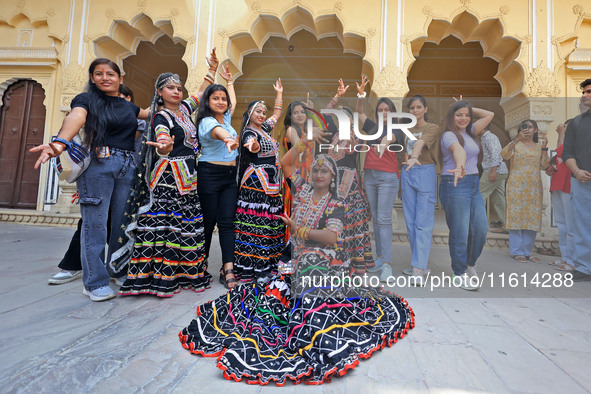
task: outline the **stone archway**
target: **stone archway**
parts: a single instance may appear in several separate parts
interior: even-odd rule
[[[490,58],[498,62],[498,68],[494,77],[501,86],[503,97],[512,97],[521,93],[525,77],[524,68],[519,56],[522,52],[521,43],[518,39],[504,35],[504,28],[500,18],[478,20],[479,18],[466,10],[449,18],[432,17],[427,10],[425,10],[429,18],[426,27],[426,34],[409,40],[408,47],[412,55],[411,60],[404,65],[407,71],[416,60],[421,49],[426,42],[440,43],[443,38],[453,35],[463,43],[474,41],[479,42],[483,50],[483,56]]]
[[[285,11],[282,15],[258,14],[250,25],[249,29],[227,36],[227,50],[223,48],[228,57],[231,70],[237,78],[243,74],[243,62],[245,56],[254,53],[261,53],[266,42],[272,37],[279,37],[289,41],[293,35],[301,31],[305,30],[315,36],[317,40],[332,37],[341,42],[343,54],[352,54],[365,58],[367,43],[365,37],[357,33],[346,31],[339,17],[335,14],[315,16],[308,10],[299,5]],[[373,68],[369,61],[363,59],[362,70],[372,81],[374,74]],[[221,32],[224,37],[226,32]]]
[[[148,41],[155,45],[157,40],[166,35],[175,44],[181,44],[186,47],[186,41],[174,35],[173,27],[170,20],[162,20],[153,22],[151,18],[144,13],[140,13],[134,17],[128,22],[121,20],[114,20],[109,28],[108,33],[94,40],[94,53],[99,57],[105,57],[113,60],[121,67],[123,67],[123,60],[128,57],[136,54],[138,47],[142,41]]]

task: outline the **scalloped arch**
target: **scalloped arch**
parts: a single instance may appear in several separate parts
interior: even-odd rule
[[[352,53],[364,58],[366,54],[366,42],[365,37],[355,33],[345,31],[341,22],[336,14],[330,14],[314,17],[311,12],[299,6],[286,10],[280,17],[268,14],[259,14],[251,25],[249,30],[231,34],[228,41],[227,56],[235,68],[236,77],[242,76],[242,68],[244,56],[255,52],[262,53],[263,46],[271,36],[281,37],[288,40],[296,33],[302,30],[306,30],[315,36],[318,40],[327,37],[335,37],[343,44],[343,53]],[[373,68],[369,62],[364,59],[363,64],[363,70],[371,79],[373,75]]]
[[[502,22],[497,18],[492,18],[479,21],[476,16],[467,11],[464,11],[447,20],[435,16],[427,25],[427,34],[411,40],[409,46],[413,59],[405,65],[408,72],[415,61],[424,43],[431,42],[438,44],[444,38],[450,35],[457,37],[463,43],[471,41],[478,41],[483,49],[483,56],[491,58],[499,63],[498,70],[494,77],[501,85],[503,97],[513,97],[522,91],[525,75],[523,65],[517,60],[521,50],[521,41],[516,38],[504,36]]]
[[[153,45],[161,37],[166,35],[172,39],[175,44],[180,42],[186,47],[186,41],[178,37],[174,36],[174,32],[172,24],[170,20],[161,20],[153,22],[151,18],[144,13],[140,13],[132,18],[129,22],[121,20],[113,20],[107,34],[93,40],[94,46],[94,52],[96,56],[114,59],[123,71],[123,60],[131,55],[135,55],[139,44],[143,41],[150,41]]]

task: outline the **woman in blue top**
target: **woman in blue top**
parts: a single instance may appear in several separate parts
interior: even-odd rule
[[[199,107],[196,121],[202,154],[198,161],[198,193],[203,212],[205,239],[205,247],[206,259],[209,254],[214,227],[217,223],[223,265],[220,274],[220,281],[230,289],[238,283],[233,272],[234,250],[234,236],[233,221],[238,193],[237,176],[237,167],[238,147],[237,134],[231,124],[231,117],[234,111],[233,103],[237,103],[233,83],[232,75],[226,67],[225,72],[221,75],[227,82],[228,89],[218,84],[211,85],[205,90]]]
[[[449,230],[449,245],[452,268],[454,272],[454,284],[467,290],[476,290],[478,287],[469,278],[476,275],[475,264],[485,245],[488,228],[486,212],[483,199],[479,189],[479,174],[477,165],[482,152],[478,136],[484,131],[486,126],[492,121],[494,113],[486,110],[474,108],[466,101],[462,100],[460,95],[460,100],[455,102],[450,108],[448,112],[445,131],[441,139],[441,149],[443,161],[443,168],[439,192]],[[472,117],[477,116],[478,120],[474,122]]]

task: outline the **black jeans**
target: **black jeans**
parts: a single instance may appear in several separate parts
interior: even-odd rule
[[[204,221],[205,245],[206,254],[208,257],[210,248],[213,231],[216,224],[219,232],[219,238],[222,255],[222,263],[234,262],[234,229],[233,222],[238,194],[239,190],[236,181],[236,166],[229,166],[212,164],[208,162],[199,162],[198,167],[198,193],[202,209]]]

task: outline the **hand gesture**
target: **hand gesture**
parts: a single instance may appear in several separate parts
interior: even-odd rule
[[[39,168],[41,164],[45,163],[51,158],[59,156],[65,149],[64,145],[60,143],[47,143],[31,148],[28,152],[41,152],[40,156],[36,162],[34,166],[35,170]]]
[[[237,149],[239,146],[238,140],[233,138],[229,136],[228,137],[223,139],[224,144],[225,143],[228,150],[228,153],[231,153],[231,151]]]
[[[455,102],[463,100],[463,96],[461,95],[460,94],[459,99],[455,97],[453,97],[454,101],[457,101]]]
[[[290,228],[293,235],[295,228],[295,223],[293,219],[294,218],[291,218],[284,213],[283,215],[279,215],[279,216],[286,226]]]
[[[218,60],[215,52],[217,48],[213,48],[211,53],[209,57],[206,57],[206,60],[209,66],[209,69],[213,70],[217,70],[219,64],[219,60]]]
[[[343,81],[341,77],[338,81],[339,82],[339,86],[337,89],[337,95],[338,97],[342,97],[345,94],[349,87],[349,85],[345,86]]]
[[[232,73],[231,73],[227,64],[226,64],[224,65],[223,65],[220,72],[220,76],[228,83],[229,83],[233,82],[233,78]]]
[[[566,124],[560,124],[556,127],[556,131],[559,135],[563,135],[565,133],[567,126]]]
[[[415,165],[421,166],[421,164],[418,159],[413,157],[410,157],[406,160],[408,161],[403,162],[403,165],[407,165],[407,167],[404,171],[408,171]]]
[[[313,140],[317,143],[328,143],[330,142],[329,138],[330,138],[332,134],[330,132],[321,130],[322,129],[314,128],[313,131]],[[302,134],[306,134],[308,133],[304,133]]]
[[[447,170],[448,173],[452,173],[454,176],[454,187],[458,186],[457,185],[458,180],[464,177],[465,175],[465,169],[463,165],[462,167],[453,169],[454,170]]]
[[[257,138],[250,138],[244,145],[250,152],[255,153],[259,152],[260,150],[260,145],[256,139]]]
[[[551,176],[553,176],[557,171],[554,166],[550,165],[548,165],[545,170],[546,175]]]
[[[311,93],[307,92],[307,98],[305,104],[306,107],[313,109],[314,107],[313,103],[310,99],[310,94]]]
[[[172,138],[164,141],[165,142],[161,142],[147,141],[146,144],[156,147],[158,151],[161,155],[167,155],[173,150],[174,142],[175,137],[173,135]]]
[[[365,87],[369,81],[367,76],[364,74],[362,74],[361,77],[361,83],[357,83],[356,81],[356,86],[359,94],[362,95],[363,95],[365,91]]]
[[[278,78],[276,82],[273,85],[274,90],[278,93],[282,93],[283,92],[283,88],[280,77]]]

